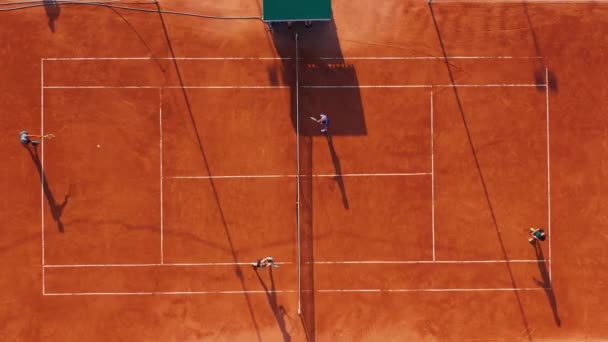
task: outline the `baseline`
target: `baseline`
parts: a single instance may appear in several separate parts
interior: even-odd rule
[[[442,85],[422,84],[404,84],[402,85],[302,85],[301,88],[312,89],[337,89],[342,88],[346,89],[361,88],[435,88],[480,87],[546,87],[548,84],[446,84]],[[234,89],[283,89],[292,88],[289,86],[247,86],[230,85],[226,86],[143,86],[44,86],[43,89],[160,89]]]
[[[216,294],[257,294],[280,293],[295,293],[299,290],[240,290],[238,291],[181,291],[149,292],[81,292],[59,293],[45,293],[44,296],[131,296],[154,295],[193,295]],[[428,289],[326,289],[314,290],[314,292],[321,293],[348,293],[352,292],[359,293],[396,293],[419,292],[489,292],[512,291],[545,291],[549,288],[435,288],[437,289],[430,288]],[[312,292],[305,290],[303,292]]]

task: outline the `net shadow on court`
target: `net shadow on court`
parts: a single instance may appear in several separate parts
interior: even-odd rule
[[[356,68],[344,59],[334,22],[330,21],[313,22],[312,28],[306,28],[302,22],[295,22],[290,29],[286,23],[273,23],[270,33],[274,47],[283,61],[282,71],[285,75],[277,75],[275,70],[269,70],[268,75],[271,82],[280,76],[284,79],[292,79],[296,71],[294,66],[296,46],[295,35],[298,34],[298,73],[300,114],[307,117],[325,113],[331,118],[331,134],[335,136],[352,136],[367,135],[367,130]],[[317,123],[309,121],[302,123],[300,129],[313,136],[322,136]],[[292,106],[291,120],[295,131],[296,125],[295,107],[298,98],[295,87],[291,87],[291,101]]]
[[[299,166],[298,189],[297,218],[299,227],[300,241],[299,249],[300,255],[300,314],[306,333],[308,341],[311,342],[315,340],[315,298],[314,291],[315,287],[314,276],[314,246],[313,242],[314,238],[313,223],[313,179],[312,175],[313,165],[313,137],[305,135],[298,136],[299,144]]]
[[[313,141],[315,137],[326,137],[324,133],[320,132],[320,125],[309,119],[325,112],[331,120],[327,140],[335,170],[336,178],[342,194],[343,202],[348,209],[348,201],[343,181],[339,153],[334,147],[332,136],[356,136],[367,135],[367,131],[356,69],[344,59],[334,22],[330,21],[313,22],[312,27],[307,28],[303,22],[293,22],[290,27],[286,22],[273,23],[269,28],[273,44],[282,61],[281,76],[274,70],[268,70],[268,77],[272,84],[277,84],[280,78],[290,80],[296,75],[291,91],[291,108],[290,119],[297,136],[298,172],[297,182],[296,215],[299,237],[299,312],[308,341],[315,341],[314,249],[313,204]]]

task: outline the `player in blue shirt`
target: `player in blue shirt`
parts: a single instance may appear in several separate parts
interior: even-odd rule
[[[309,117],[313,120],[321,124],[322,128],[320,131],[322,133],[326,133],[328,129],[329,125],[329,119],[327,115],[322,113],[319,115],[319,119],[313,118],[315,117]]]
[[[37,146],[39,143],[39,141],[35,140],[34,141],[30,140],[30,137],[37,138],[41,138],[41,136],[37,135],[30,135],[27,131],[23,131],[19,133],[20,137],[20,140],[23,145],[26,145],[30,143],[34,146]]]

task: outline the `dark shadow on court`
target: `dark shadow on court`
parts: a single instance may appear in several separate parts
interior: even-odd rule
[[[534,245],[537,260],[544,262],[537,262],[538,267],[541,280],[534,278],[534,280],[538,285],[544,289],[546,295],[552,310],[554,320],[555,324],[559,327],[561,326],[561,320],[558,312],[556,298],[553,289],[552,284],[549,273],[547,267],[547,261],[545,261],[544,254],[540,243],[537,240]]]
[[[329,131],[332,136],[359,136],[368,135],[356,68],[345,60],[335,26],[333,21],[312,22],[312,28],[306,28],[303,22],[293,22],[290,29],[286,22],[273,24],[270,30],[273,45],[282,61],[281,65],[275,69],[267,69],[270,84],[277,85],[281,79],[287,84],[291,85],[291,109],[290,116],[294,131],[298,131],[299,153],[297,216],[300,238],[300,253],[301,289],[300,294],[301,312],[300,317],[309,342],[315,340],[314,250],[313,203],[313,140],[322,136],[320,124],[309,119],[323,113],[329,117],[331,122]],[[346,190],[341,176],[342,169],[331,138],[328,142],[344,205],[348,208]],[[298,36],[296,57],[296,32]]]
[[[176,56],[159,2],[155,1],[154,3],[158,12],[162,33],[166,41],[168,52],[171,57],[169,63],[172,65],[178,80],[182,97],[187,110],[187,115],[189,119],[196,137],[197,143],[203,162],[202,168],[206,171],[209,176],[214,175],[211,171],[203,142],[196,121],[188,92],[184,85],[183,76],[176,58]],[[253,325],[256,333],[257,340],[262,342],[262,339],[259,328],[247,290],[243,271],[238,263],[239,261],[230,230],[223,210],[215,182],[211,177],[209,181],[215,201],[217,211],[220,217],[225,234],[225,237],[229,245],[235,273],[241,285],[251,319]],[[170,68],[168,67],[163,69],[165,74]]]
[[[63,202],[58,204],[51,190],[46,176],[42,167],[40,159],[38,155],[38,151],[36,147],[31,147],[28,145],[24,146],[30,155],[35,165],[40,177],[42,181],[43,191],[47,200],[52,216],[57,225],[58,230],[60,233],[64,233],[64,226],[61,218],[63,211],[67,205],[70,197],[71,186],[67,193],[64,197]]]
[[[43,0],[43,3],[48,20],[48,25],[50,30],[54,33],[55,31],[55,22],[59,16],[60,14],[60,7],[57,1],[55,0]]]
[[[287,316],[287,312],[283,306],[278,304],[277,296],[276,292],[276,288],[273,275],[273,269],[271,266],[269,269],[270,286],[270,290],[265,282],[259,274],[263,270],[258,270],[258,268],[254,268],[257,277],[264,290],[271,308],[276,319],[282,334],[284,342],[291,342],[291,337],[286,327],[285,320],[285,316]]]
[[[501,232],[492,203],[484,176],[482,171],[466,116],[455,80],[453,72],[441,33],[433,4],[429,1],[428,6],[442,54],[444,64],[447,70],[455,100],[467,138],[467,143],[470,148],[471,154],[474,160],[476,168],[488,207],[489,211],[504,260],[510,260],[509,256],[505,247]],[[518,306],[526,336],[528,341],[532,342],[532,338],[530,328],[523,306],[520,296],[517,290],[513,290]],[[512,288],[518,288],[510,263],[506,261],[505,266],[510,278]]]
[[[158,58],[155,55],[152,49],[146,40],[142,36],[137,29],[133,25],[125,16],[120,13],[120,11],[114,8],[108,7],[108,9],[112,10],[115,14],[123,20],[123,21],[129,28],[137,37],[138,39],[146,49],[157,65],[164,74],[166,71],[166,66],[162,64]]]
[[[334,21],[321,21],[313,23],[312,28],[305,28],[304,22],[294,22],[290,30],[285,22],[273,23],[270,33],[274,47],[283,61],[281,70],[268,70],[268,77],[272,84],[277,84],[279,77],[293,85],[291,94],[292,112],[290,116],[295,131],[296,125],[296,103],[299,96],[300,131],[313,136],[322,136],[319,125],[307,118],[311,116],[317,117],[321,113],[327,114],[331,120],[331,131],[333,135],[366,135],[367,131],[359,87],[359,83],[355,67],[344,59],[341,49]],[[298,75],[299,91],[295,89],[296,67],[294,62],[296,57],[296,44],[295,37],[298,33]],[[343,88],[331,88],[338,85]]]
[[[349,204],[347,196],[345,189],[341,166],[340,161],[336,152],[331,134],[327,134],[326,137],[332,160],[335,170],[335,178],[334,178],[337,183],[339,187],[341,192],[343,205],[345,209],[349,209]]]
[[[522,2],[523,8],[532,38],[535,50],[536,57],[539,57],[537,69],[534,74],[535,84],[543,84],[547,83],[550,90],[556,92],[558,89],[557,80],[555,75],[552,70],[546,70],[546,65],[544,59],[544,57],[541,52],[541,48],[529,13],[527,1]],[[538,87],[537,85],[537,89],[544,91],[544,87]]]
[[[308,342],[315,342],[315,298],[314,291],[315,287],[314,274],[314,241],[315,237],[320,238],[314,234],[313,219],[313,179],[312,175],[313,165],[313,136],[300,135],[298,138],[300,147],[300,155],[298,183],[298,194],[296,199],[297,207],[297,213],[296,217],[298,229],[300,236],[299,255],[300,253],[300,288],[299,299],[301,312],[300,316]]]

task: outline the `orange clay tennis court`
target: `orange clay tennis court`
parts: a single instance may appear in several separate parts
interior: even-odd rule
[[[0,245],[0,338],[9,341],[594,341],[608,338],[606,269],[603,159],[606,152],[604,71],[608,6],[596,3],[534,3],[386,1],[333,1],[333,21],[305,26],[267,25],[250,17],[261,17],[260,1],[222,1],[113,2],[94,5],[50,2],[42,6],[0,12],[1,64],[2,213],[4,238]],[[23,146],[16,137],[24,129],[33,134],[55,134],[37,147]],[[545,242],[529,245],[529,227],[542,227],[549,234]],[[321,112],[332,118],[328,135],[320,133],[320,125],[309,118]],[[271,255],[281,267],[255,270],[250,263]],[[173,14],[168,11],[242,19],[223,20]],[[24,5],[4,3],[0,10]]]

